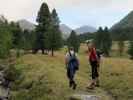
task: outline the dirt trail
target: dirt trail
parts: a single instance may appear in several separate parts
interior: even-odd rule
[[[82,92],[80,90],[80,92],[73,94],[70,98],[70,100],[114,100],[114,98],[105,91],[100,88],[101,93],[95,93],[93,91],[93,94],[91,90],[87,92],[88,91],[84,92],[86,91]],[[93,90],[96,91],[97,92],[97,90]]]

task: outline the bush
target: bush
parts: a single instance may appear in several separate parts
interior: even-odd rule
[[[9,32],[7,27],[5,26],[0,26],[1,27],[0,30],[0,58],[4,58],[8,56],[10,48],[11,48],[12,42],[12,34]]]
[[[130,45],[128,50],[128,54],[129,54],[131,59],[133,59],[133,41],[129,43],[131,44]]]
[[[14,81],[18,79],[20,75],[20,71],[15,68],[16,67],[12,65],[12,66],[7,67],[4,72],[5,78],[6,79],[10,81]]]

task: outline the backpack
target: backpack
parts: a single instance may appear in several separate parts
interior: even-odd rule
[[[73,56],[69,51],[70,58],[68,66],[69,64],[69,67],[73,67],[75,70],[79,70],[79,63],[74,52]]]
[[[101,59],[101,55],[104,53],[99,50],[96,50],[96,53],[99,60]]]

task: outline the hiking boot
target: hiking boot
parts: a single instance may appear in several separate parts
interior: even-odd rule
[[[98,79],[96,82],[96,86],[95,84],[96,87],[100,87],[100,83]]]
[[[95,84],[93,83],[91,83],[90,86],[87,87],[87,89],[94,89],[95,88]]]
[[[69,87],[71,88],[73,84],[73,82],[69,82]]]
[[[73,90],[76,90],[77,84],[74,83],[73,86]]]

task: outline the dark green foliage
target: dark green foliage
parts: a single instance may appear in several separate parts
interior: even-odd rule
[[[80,40],[80,43],[83,43],[87,40],[93,39],[95,35],[95,33],[83,33],[85,34],[81,34],[78,36]]]
[[[131,41],[130,44],[128,51],[129,56],[130,54],[131,59],[133,59],[133,41]]]
[[[12,35],[10,31],[9,32],[9,27],[8,23],[0,23],[0,58],[4,58],[8,56],[9,52],[10,48],[11,50],[12,42]]]
[[[13,36],[13,48],[21,49],[22,47],[22,38],[23,34],[22,36],[22,31],[18,23],[12,22],[10,24],[10,31],[12,32]]]
[[[129,40],[133,40],[133,33],[132,35],[133,31],[133,28],[122,28],[124,29],[119,28],[121,29],[116,29],[111,31],[112,39],[116,41],[120,40],[121,39],[125,40],[123,41]]]
[[[80,46],[80,42],[78,37],[75,31],[72,31],[67,41],[68,48],[69,47],[73,47],[76,52],[78,52]]]
[[[132,11],[118,23],[113,26],[112,29],[112,30],[119,29],[133,28],[133,24],[132,26],[133,22],[133,11]]]
[[[41,6],[41,7],[38,13],[37,20],[36,20],[38,24],[36,28],[36,38],[35,43],[33,47],[34,47],[34,52],[37,52],[40,48],[42,51],[42,53],[44,53],[44,49],[47,49],[48,48],[46,44],[48,39],[45,38],[47,38],[47,34],[48,34],[51,22],[51,17],[49,9],[47,4],[45,3],[44,2]]]
[[[133,38],[133,11],[132,11],[118,23],[114,25],[111,29],[112,36],[113,40],[118,40],[121,36],[122,34],[124,39],[129,41],[130,39],[132,42]]]
[[[22,46],[24,50],[31,50],[34,42],[35,40],[35,32],[33,31],[24,30],[22,34],[22,38],[21,36],[22,40],[22,45],[24,46]]]
[[[120,41],[119,39],[118,44],[119,55],[122,56],[124,51],[125,46],[125,42],[121,40]]]
[[[55,9],[54,8],[51,14],[48,7],[49,6],[45,3],[43,3],[38,14],[37,20],[38,24],[36,28],[36,33],[35,37],[36,37],[35,43],[33,47],[34,49],[34,53],[35,53],[40,49],[41,49],[43,54],[45,49],[45,51],[47,51],[51,50],[52,52],[52,56],[54,55],[54,51],[59,49],[60,47],[61,49],[62,43],[62,35],[59,29],[59,27],[60,21],[57,13]]]
[[[103,31],[102,27],[100,27],[95,36],[94,42],[96,46],[96,48],[102,50],[100,51],[104,52],[105,56],[109,56],[109,53],[111,49],[112,44],[112,40],[109,32],[107,27],[106,26],[104,30]]]
[[[55,49],[56,50],[62,47],[62,35],[60,30],[59,29],[60,25],[59,27],[60,20],[59,22],[58,13],[57,15],[55,8],[52,12],[51,16],[52,20],[52,25],[51,26],[50,33],[48,35],[49,39],[48,42],[48,46],[49,48],[52,52],[52,57]]]
[[[15,66],[8,66],[5,70],[4,74],[6,79],[10,81],[14,81],[19,78],[20,74],[20,71],[15,68]]]

